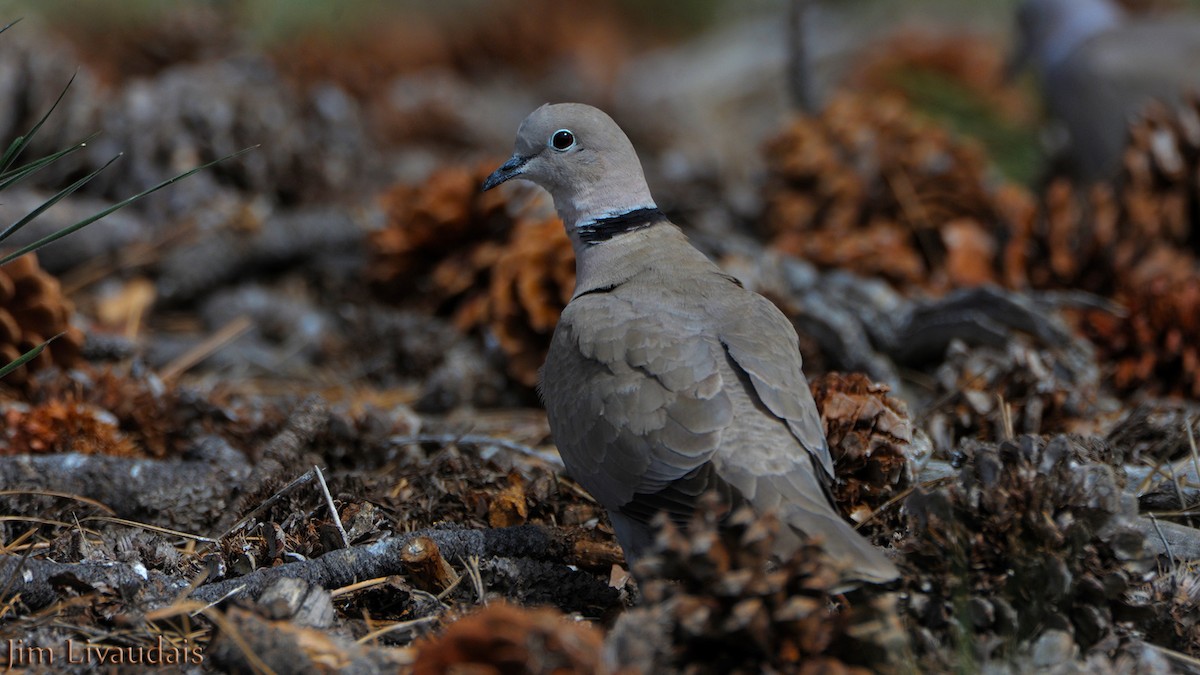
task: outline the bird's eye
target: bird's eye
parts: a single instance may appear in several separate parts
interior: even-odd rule
[[[550,146],[557,151],[566,151],[575,145],[575,138],[572,132],[566,129],[560,129],[553,134],[550,140]]]

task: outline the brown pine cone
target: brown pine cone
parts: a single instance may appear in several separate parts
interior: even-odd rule
[[[25,383],[30,372],[52,365],[68,368],[79,362],[84,333],[70,324],[73,306],[63,293],[57,279],[40,268],[35,254],[27,254],[0,268],[0,364],[6,364],[50,338],[62,334],[42,351],[39,356],[24,366],[9,374],[4,380],[5,384],[20,386]]]

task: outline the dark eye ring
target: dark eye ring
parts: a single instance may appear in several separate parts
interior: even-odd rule
[[[575,138],[572,132],[566,129],[560,129],[553,134],[550,140],[550,144],[552,148],[558,151],[564,151],[572,147],[575,143]]]

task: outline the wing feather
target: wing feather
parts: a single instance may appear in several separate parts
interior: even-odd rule
[[[627,509],[648,519],[655,510],[666,510],[678,517],[689,516],[696,496],[719,483],[719,478],[706,466],[720,447],[722,433],[732,420],[732,405],[723,387],[719,364],[724,358],[723,347],[713,335],[697,328],[705,317],[669,310],[649,316],[637,313],[629,302],[609,292],[580,296],[565,309],[554,336],[543,374],[542,389],[554,437],[569,471],[600,503],[611,509]]]

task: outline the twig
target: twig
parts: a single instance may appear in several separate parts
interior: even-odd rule
[[[274,675],[275,671],[268,666],[244,638],[236,625],[225,615],[210,607],[200,610],[210,620],[214,622],[225,636],[229,638],[237,647],[250,665],[258,672],[266,674]]]
[[[214,544],[218,543],[218,540],[203,536],[189,533],[178,530],[135,521],[111,516],[90,516],[82,519],[82,522],[94,521],[112,523],[133,527],[206,543]]]
[[[1166,464],[1170,470],[1170,481],[1178,499],[1181,511],[1186,511],[1188,507],[1180,485],[1179,480],[1175,471],[1172,463]],[[1187,525],[1195,527],[1190,515],[1187,518]]]
[[[1178,569],[1178,564],[1173,553],[1169,542],[1162,531],[1157,518],[1151,514],[1149,518],[1155,530],[1163,544],[1171,567],[1171,578],[1173,586],[1177,585],[1178,581],[1177,573]]]
[[[861,528],[872,521],[881,513],[904,500],[917,488],[933,487],[944,484],[950,480],[954,476],[944,476],[922,482],[916,485],[909,487],[893,497],[876,509],[875,509],[862,521],[853,526],[856,530]]]
[[[480,558],[478,555],[471,555],[465,562],[464,567],[467,574],[470,578],[477,595],[480,604],[487,604],[482,578],[482,574],[479,566]]]
[[[405,630],[413,628],[436,621],[440,618],[436,616],[428,616],[407,621],[397,622],[371,632],[355,641],[359,644],[364,644],[389,633],[401,630]]]
[[[353,546],[328,552],[320,557],[256,570],[238,578],[215,582],[201,587],[191,596],[203,602],[225,596],[231,587],[244,586],[243,592],[255,598],[271,582],[280,577],[293,577],[327,588],[338,588],[360,580],[405,573],[407,569],[403,559],[404,548],[413,539],[424,536],[434,540],[443,556],[449,559],[474,555],[482,557],[516,557],[551,560],[565,560],[570,554],[572,544],[569,532],[531,524],[506,528],[476,530],[433,528],[406,533],[370,544]]]
[[[1169,661],[1177,665],[1187,666],[1189,670],[1185,672],[1200,672],[1200,659],[1195,658],[1186,654],[1158,645],[1148,642],[1144,642],[1145,646],[1159,653]]]
[[[210,609],[221,602],[242,592],[247,587],[244,585],[231,587],[226,593],[207,603],[202,608],[192,612],[189,616],[194,617],[201,613],[207,614]]]
[[[339,596],[385,584],[390,580],[391,576],[381,576],[337,588],[330,591],[331,598],[335,598]]]
[[[174,379],[250,329],[253,324],[249,317],[244,315],[233,319],[207,338],[166,365],[159,374],[160,378],[165,381]]]
[[[11,490],[0,490],[0,496],[19,496],[23,495],[56,497],[84,503],[102,510],[110,514],[116,513],[109,506],[97,500],[93,499],[77,494],[51,490],[26,490],[15,489]]]
[[[1011,407],[1002,394],[997,393],[996,397],[1001,418],[1002,430],[1005,440],[1012,441],[1015,437],[1015,431],[1013,425]]]
[[[1189,418],[1185,424],[1190,453],[1196,476],[1200,477],[1200,454],[1197,449],[1197,444],[1195,440],[1192,428],[1193,421]]]
[[[242,512],[229,509],[230,494],[252,478],[254,468],[250,466],[244,454],[228,446],[222,438],[220,444],[203,442],[201,449],[208,456],[188,459],[153,459],[70,453],[0,456],[0,485],[34,494],[38,491],[74,494],[104,505],[103,511],[132,521],[210,535],[225,527],[227,517],[231,520]]]
[[[1143,515],[1133,519],[1130,523],[1135,529],[1143,533],[1146,544],[1156,556],[1169,555],[1181,562],[1200,561],[1200,530],[1170,521],[1153,521],[1149,515]],[[1166,542],[1161,541],[1165,536]]]
[[[19,558],[14,556],[0,556],[0,578],[9,577],[1,597],[7,597],[8,593],[20,594],[23,605],[35,610],[49,607],[64,596],[60,579],[70,578],[74,584],[81,584],[94,589],[99,588],[119,589],[121,593],[141,593],[148,607],[163,601],[170,601],[176,593],[189,585],[186,579],[146,567],[139,562],[89,561],[74,563],[62,563],[42,558],[31,558],[26,555]]]
[[[499,447],[532,457],[536,458],[559,467],[563,466],[561,457],[554,453],[539,450],[509,439],[480,435],[430,434],[420,434],[407,436],[393,436],[387,440],[392,446],[397,447],[421,443],[438,443],[444,445],[456,444],[463,445]]]
[[[9,516],[0,516],[0,522],[27,522],[65,528],[69,528],[73,525],[68,522],[32,516],[13,515]],[[98,535],[101,533],[94,531],[89,532],[94,535]]]
[[[235,532],[251,520],[273,506],[298,487],[308,483],[313,479],[313,471],[308,471],[295,479],[274,494],[236,522],[220,535],[216,537],[211,541],[218,542]]]
[[[315,473],[316,477],[329,509],[335,526],[340,535],[344,547],[348,548],[350,544],[347,534],[341,522],[340,515],[337,511],[334,503],[321,470],[318,466],[314,465],[311,473]]]

